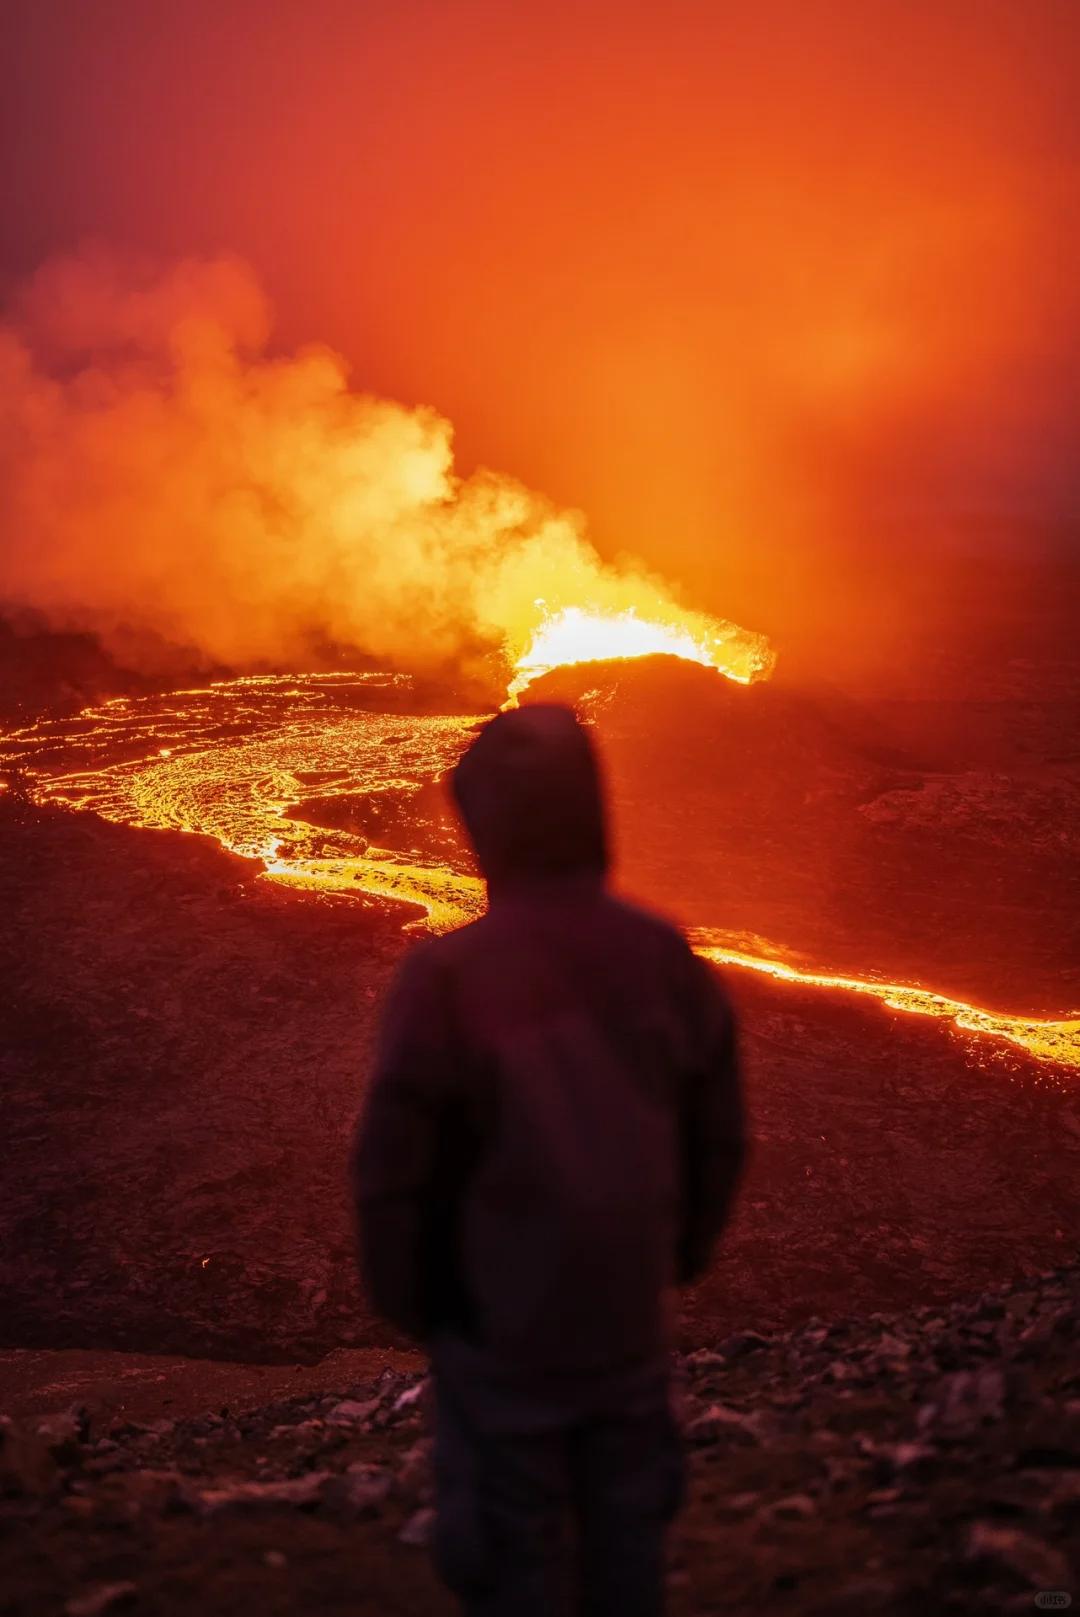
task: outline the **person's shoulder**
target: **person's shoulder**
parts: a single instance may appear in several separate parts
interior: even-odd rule
[[[670,981],[676,981],[696,999],[704,995],[707,999],[729,1001],[724,975],[712,961],[697,953],[683,930],[673,919],[647,906],[618,895],[609,895],[609,902],[617,912],[626,935],[635,937],[641,950],[652,958],[658,970],[667,970]]]
[[[417,975],[436,977],[451,971],[483,945],[491,926],[491,912],[486,912],[470,922],[446,932],[424,935],[413,944],[407,957]]]
[[[626,933],[637,937],[641,943],[674,960],[684,960],[692,957],[692,951],[686,936],[674,920],[648,906],[619,894],[611,893],[606,900],[611,912]]]

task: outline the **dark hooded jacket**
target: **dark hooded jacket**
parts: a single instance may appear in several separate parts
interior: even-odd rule
[[[729,1207],[743,1155],[743,1125],[732,1014],[720,980],[670,924],[614,897],[606,885],[607,853],[602,794],[589,736],[567,708],[531,705],[491,720],[458,765],[452,788],[489,886],[489,909],[480,919],[449,935],[421,943],[406,957],[385,1012],[379,1054],[352,1153],[364,1281],[374,1309],[407,1333],[430,1344],[448,1335],[525,1374],[605,1373],[665,1355],[663,1290],[701,1275]]]

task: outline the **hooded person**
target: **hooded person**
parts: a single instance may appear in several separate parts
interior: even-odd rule
[[[453,795],[488,884],[488,911],[457,932],[421,943],[407,955],[384,1013],[380,1045],[352,1156],[363,1280],[374,1310],[428,1349],[435,1404],[436,1562],[445,1580],[477,1617],[549,1617],[566,1609],[576,1580],[578,1609],[597,1617],[654,1617],[662,1610],[664,1532],[682,1497],[682,1459],[669,1399],[669,1288],[699,1278],[727,1216],[745,1152],[734,1020],[720,980],[670,924],[616,897],[610,890],[604,802],[597,761],[587,732],[567,707],[535,704],[501,714],[485,725],[453,773]]]

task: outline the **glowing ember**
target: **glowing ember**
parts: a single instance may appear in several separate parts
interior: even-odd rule
[[[533,680],[555,668],[595,661],[639,658],[654,655],[670,655],[708,667],[744,685],[770,674],[776,657],[765,638],[703,614],[687,612],[668,622],[640,616],[634,606],[618,611],[591,610],[573,606],[546,615],[515,665],[515,676],[508,689],[507,706],[514,705],[519,694]]]

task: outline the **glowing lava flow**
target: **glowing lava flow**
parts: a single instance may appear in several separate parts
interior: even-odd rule
[[[264,861],[266,879],[306,890],[370,895],[418,906],[429,929],[443,931],[474,917],[484,906],[483,884],[463,868],[461,852],[435,810],[424,805],[424,789],[451,768],[482,715],[425,715],[404,711],[410,684],[403,676],[370,674],[247,677],[198,689],[136,699],[118,698],[67,719],[45,720],[0,738],[0,764],[35,800],[93,812],[112,822],[206,834],[235,854]],[[1038,1060],[1080,1070],[1080,1020],[1054,1021],[994,1013],[923,988],[819,971],[793,963],[768,944],[754,954],[716,930],[691,934],[698,953],[728,966],[761,972],[788,983],[871,996],[893,1009],[946,1021],[958,1029],[1016,1045]],[[380,826],[392,825],[393,847],[381,846]]]
[[[756,971],[793,984],[873,996],[889,1008],[946,1021],[960,1029],[1012,1042],[1039,1059],[1080,1069],[1080,1019],[1051,1020],[1025,1018],[994,1013],[917,986],[896,984],[811,970],[777,958],[751,954],[724,943],[722,934],[709,929],[694,929],[689,935],[696,952],[715,963]]]
[[[509,687],[506,706],[512,706],[530,682],[555,668],[603,660],[632,659],[665,653],[709,668],[745,685],[770,674],[776,658],[766,638],[701,613],[683,612],[677,620],[667,621],[640,617],[633,607],[617,612],[570,607],[545,616],[514,665],[516,674]]]

